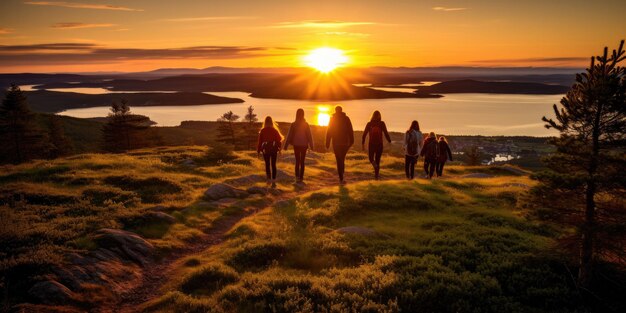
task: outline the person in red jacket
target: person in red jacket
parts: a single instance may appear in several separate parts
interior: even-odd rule
[[[443,173],[443,169],[446,162],[448,160],[452,161],[452,155],[451,150],[447,141],[445,137],[441,135],[438,139],[438,141],[439,157],[437,162],[436,169],[437,177],[441,177]]]
[[[257,147],[257,153],[262,153],[265,163],[266,174],[268,183],[275,187],[276,174],[277,170],[276,165],[277,155],[281,149],[281,143],[283,139],[278,127],[270,116],[266,116],[263,127],[259,133]]]
[[[375,173],[375,179],[378,180],[379,178],[380,163],[383,150],[383,134],[388,143],[392,143],[385,124],[382,120],[380,112],[376,110],[373,113],[370,122],[368,122],[363,133],[362,140],[362,147],[365,151],[365,140],[369,133],[368,152],[369,161],[372,165]]]
[[[424,157],[424,170],[426,174],[426,178],[431,179],[435,171],[435,169],[439,156],[439,152],[437,140],[436,136],[434,132],[430,132],[429,137],[424,140],[423,148],[422,149],[420,155]]]

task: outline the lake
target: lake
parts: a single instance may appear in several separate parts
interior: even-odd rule
[[[313,101],[251,98],[246,92],[211,92],[210,94],[243,99],[246,103],[236,104],[217,104],[210,105],[131,107],[131,112],[148,116],[160,126],[176,126],[185,120],[199,120],[214,121],[224,113],[230,110],[243,117],[248,106],[252,105],[260,120],[267,115],[273,116],[277,121],[290,122],[294,119],[296,108],[304,108],[307,119],[312,124],[324,124],[335,105],[342,105],[345,111],[352,120],[355,130],[363,129],[374,110],[380,110],[389,130],[402,131],[407,129],[413,119],[419,120],[422,131],[434,131],[438,133],[456,135],[516,135],[543,136],[556,135],[555,131],[543,128],[542,116],[553,116],[552,105],[559,102],[563,95],[474,94],[447,94],[441,98],[409,98],[375,99],[340,101]],[[107,116],[110,107],[94,107],[68,110],[58,114],[82,118]],[[105,88],[100,90],[80,90],[88,93],[106,92]],[[68,88],[60,91],[78,91]]]

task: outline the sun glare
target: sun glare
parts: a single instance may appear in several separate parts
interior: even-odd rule
[[[320,106],[316,109],[318,110],[317,119],[317,124],[320,126],[328,126],[330,120],[329,109],[329,108],[324,106]]]
[[[327,47],[323,47],[311,51],[308,55],[304,57],[304,61],[306,65],[311,67],[323,73],[328,73],[337,68],[343,65],[348,62],[348,58],[344,54],[343,50],[332,48]]]

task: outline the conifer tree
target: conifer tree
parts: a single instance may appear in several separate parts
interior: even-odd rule
[[[51,147],[50,150],[50,158],[56,158],[62,156],[66,156],[72,153],[73,149],[73,145],[69,139],[65,134],[64,127],[62,120],[56,115],[51,115],[49,118],[49,135]]]
[[[149,144],[147,136],[147,130],[149,129],[151,122],[149,118],[145,116],[132,114],[126,100],[122,98],[121,103],[113,102],[106,123],[103,127],[104,150],[110,152],[122,152],[146,146]]]
[[[254,149],[256,136],[257,134],[257,128],[256,123],[258,122],[258,118],[256,113],[254,113],[254,109],[252,105],[251,105],[247,108],[247,112],[245,116],[245,122],[247,123],[246,127],[247,139],[247,148],[250,149]]]
[[[0,140],[4,143],[0,146],[2,162],[20,163],[33,158],[45,156],[47,151],[45,143],[47,139],[45,135],[37,126],[35,114],[29,109],[26,97],[17,85],[13,84],[7,91],[0,107]]]
[[[595,266],[598,262],[626,262],[626,209],[624,204],[626,184],[626,153],[626,77],[624,68],[621,64],[625,57],[623,40],[618,49],[609,54],[605,47],[603,55],[591,58],[591,63],[585,73],[577,74],[575,84],[560,102],[561,108],[554,105],[555,119],[543,117],[546,127],[559,131],[559,137],[550,140],[558,151],[545,159],[547,170],[534,176],[540,183],[531,190],[531,204],[534,208],[534,216],[563,225],[576,231],[561,240],[561,247],[568,251],[578,267],[577,284],[583,288],[590,288],[594,280]]]
[[[234,123],[239,119],[239,116],[235,114],[231,111],[228,111],[221,116],[218,120],[219,124],[218,131],[218,141],[226,145],[235,146],[236,142],[236,132]]]

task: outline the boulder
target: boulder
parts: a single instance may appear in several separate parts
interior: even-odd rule
[[[176,223],[176,218],[166,213],[158,211],[152,211],[154,212],[149,212],[145,214],[145,218],[150,222],[157,223],[173,224]]]
[[[108,250],[118,255],[121,259],[125,259],[133,261],[142,266],[145,266],[149,261],[151,259],[154,248],[151,244],[137,234],[131,232],[115,229],[100,229],[95,234],[93,238],[94,240],[102,250]],[[99,256],[106,258],[107,254],[107,251],[100,251]]]
[[[225,198],[245,198],[248,194],[247,192],[241,189],[236,188],[228,184],[222,183],[218,183],[209,187],[204,193],[204,198],[211,200],[219,200]]]
[[[72,291],[62,284],[56,281],[52,280],[47,280],[45,281],[37,282],[29,289],[28,293],[30,297],[41,303],[50,305],[61,304],[67,304],[73,300],[74,296]]]
[[[251,194],[255,194],[266,195],[268,194],[268,188],[261,187],[257,186],[248,187],[246,191]]]

